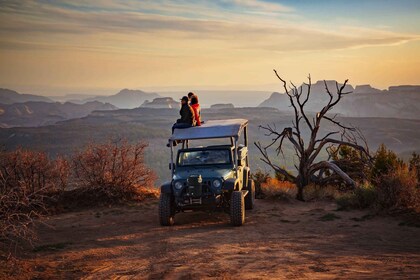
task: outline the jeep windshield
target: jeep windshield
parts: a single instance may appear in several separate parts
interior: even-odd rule
[[[204,150],[198,150],[180,151],[178,158],[178,163],[177,161],[178,166],[192,166],[215,165],[222,165],[231,164],[231,151],[227,149],[206,149]]]

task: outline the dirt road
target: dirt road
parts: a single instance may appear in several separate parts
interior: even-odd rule
[[[186,213],[176,216],[177,225],[173,227],[159,227],[157,220],[157,201],[152,201],[147,204],[113,208],[104,208],[54,216],[47,221],[53,228],[39,226],[40,239],[32,253],[27,255],[22,278],[43,279],[180,279],[259,279],[263,278],[288,279],[373,278],[377,279],[420,278],[420,228],[401,225],[399,218],[373,217],[362,211],[335,211],[335,204],[326,202],[303,203],[299,202],[290,203],[258,200],[256,208],[247,214],[246,225],[242,227],[230,227],[227,214]]]

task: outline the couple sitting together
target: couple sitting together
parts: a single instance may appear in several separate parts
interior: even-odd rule
[[[181,107],[180,112],[181,118],[176,121],[172,128],[172,134],[174,131],[174,129],[180,129],[187,128],[195,126],[201,126],[202,123],[201,118],[201,111],[200,106],[198,102],[198,96],[191,92],[186,96],[182,97],[181,102]]]

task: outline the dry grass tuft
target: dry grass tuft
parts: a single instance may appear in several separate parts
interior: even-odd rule
[[[291,200],[295,198],[297,191],[297,187],[295,184],[288,181],[282,181],[275,178],[268,178],[265,183],[261,183],[261,190],[265,198],[273,198]],[[342,195],[342,193],[338,190],[336,186],[329,185],[325,186],[307,185],[304,190],[304,196],[306,201],[327,200],[333,200]]]
[[[268,198],[281,199],[289,200],[293,199],[296,195],[297,191],[297,189],[296,185],[290,182],[286,181],[279,181],[278,179],[272,178],[268,178],[265,183],[261,183],[261,190],[264,195],[264,197]]]

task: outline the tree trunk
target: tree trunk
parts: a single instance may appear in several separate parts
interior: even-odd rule
[[[304,201],[303,194],[303,189],[305,187],[299,184],[297,185],[298,191],[296,197],[296,199],[300,201]]]
[[[299,168],[299,176],[297,177],[297,181],[296,183],[298,190],[296,197],[297,200],[304,201],[303,191],[304,189],[309,183],[308,169],[306,168],[304,164],[302,164]]]

